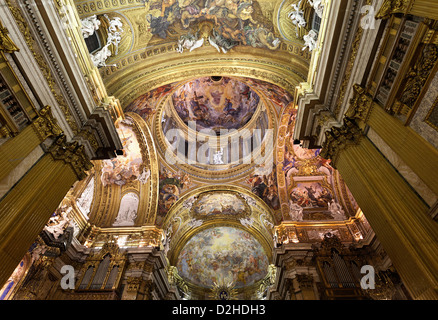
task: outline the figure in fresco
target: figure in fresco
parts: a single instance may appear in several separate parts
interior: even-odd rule
[[[173,88],[173,84],[169,84],[155,89],[140,97],[126,107],[125,112],[133,112],[138,114],[144,119],[148,122],[151,118],[155,115],[157,106],[160,100],[166,96]]]
[[[252,175],[245,181],[252,186],[251,187],[252,192],[260,198],[269,206],[276,211],[280,208],[280,204],[278,194],[278,190],[275,167],[269,174],[265,174],[261,175],[255,174]]]
[[[182,191],[191,187],[192,182],[189,175],[181,172],[176,173],[176,174],[164,167],[160,173],[159,196],[158,207],[158,211],[156,221],[157,224],[161,224],[166,214],[179,199]]]
[[[208,288],[212,286],[214,282],[224,279],[235,282],[237,287],[241,287],[247,285],[251,285],[267,276],[269,263],[263,249],[256,239],[252,237],[249,233],[236,228],[226,227],[219,227],[205,230],[195,235],[183,248],[178,258],[177,267],[181,276],[187,280],[200,286]]]
[[[213,81],[210,77],[205,77],[188,82],[175,91],[172,97],[175,109],[180,117],[187,125],[189,121],[195,121],[198,131],[205,129],[212,130],[218,132],[222,129],[227,130],[238,129],[245,125],[252,117],[256,110],[260,101],[260,97],[244,83],[233,79],[224,77],[217,81]]]
[[[123,155],[118,156],[114,159],[102,161],[102,168],[101,181],[104,186],[114,184],[122,186],[129,182],[138,178],[141,174],[140,170],[143,164],[143,160],[141,154],[140,146],[134,132],[131,127],[133,122],[128,118],[127,118],[119,123],[118,124],[118,133],[123,145]]]
[[[223,48],[225,53],[236,43],[258,47],[264,47],[273,50],[277,49],[280,43],[280,39],[274,36],[273,32],[274,28],[271,22],[263,21],[262,12],[257,12],[254,8],[254,1],[249,0],[168,0],[166,1],[154,1],[149,4],[150,12],[147,16],[147,20],[150,26],[149,28],[151,33],[163,39],[167,38],[170,30],[169,29],[178,27],[187,30],[199,21],[212,21],[217,34],[213,35],[213,43],[219,48]],[[227,43],[232,46],[223,45]]]
[[[297,187],[293,189],[290,195],[290,199],[295,203],[299,205],[304,208],[327,208],[329,203],[333,197],[330,191],[319,183],[298,183]]]

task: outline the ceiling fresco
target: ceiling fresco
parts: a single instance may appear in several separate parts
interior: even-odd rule
[[[196,127],[197,131],[206,130],[213,130],[217,132],[224,130],[239,129],[243,127],[250,121],[256,110],[260,101],[259,96],[246,84],[231,78],[225,77],[204,77],[186,83],[176,90],[172,97],[173,105],[181,119],[188,125],[190,121],[196,122]]]
[[[157,105],[161,99],[171,92],[175,84],[170,84],[163,86],[149,92],[141,96],[131,103],[125,108],[125,112],[133,112],[139,114],[147,123],[152,118],[156,111]]]
[[[117,128],[118,133],[123,145],[123,155],[118,156],[110,160],[102,160],[102,166],[101,181],[104,186],[112,184],[123,186],[130,181],[137,179],[141,179],[141,176],[145,174],[143,167],[143,161],[141,153],[141,147],[135,133],[132,128],[133,124],[132,120],[128,118],[119,122]]]
[[[177,267],[180,275],[186,280],[192,284],[206,288],[212,287],[215,282],[229,281],[234,281],[236,289],[252,285],[266,276],[268,270],[269,262],[267,256],[259,242],[249,233],[241,229],[230,227],[216,227],[202,231],[191,238],[186,244],[178,256]]]
[[[194,205],[193,208],[194,213],[199,216],[209,216],[221,214],[224,215],[236,215],[243,214],[247,209],[243,200],[236,197],[236,195],[234,194],[223,192],[219,192],[215,193],[209,193],[201,195]]]
[[[159,177],[159,189],[158,210],[155,223],[160,226],[168,212],[172,207],[180,198],[183,192],[189,189],[192,185],[192,180],[190,176],[180,171],[180,172],[175,173],[163,166],[161,169]]]
[[[344,220],[356,214],[358,208],[354,201],[352,201],[348,190],[336,170],[331,167],[330,161],[325,159],[320,156],[320,149],[310,149],[302,148],[300,144],[294,141],[293,134],[295,126],[297,112],[296,108],[289,111],[288,132],[285,141],[283,157],[281,164],[281,170],[277,173],[283,177],[288,197],[289,215],[282,217],[286,220],[300,221],[313,220]]]
[[[195,24],[205,21],[211,22],[213,26],[212,36],[215,42],[230,48],[238,44],[247,46],[268,48],[274,50],[278,48],[280,44],[279,38],[274,35],[274,28],[271,22],[264,17],[258,1],[246,0],[168,0],[164,1],[149,1],[149,11],[146,17],[149,27],[148,31],[153,35],[151,43],[160,39],[165,39],[176,34],[186,33],[191,32]]]

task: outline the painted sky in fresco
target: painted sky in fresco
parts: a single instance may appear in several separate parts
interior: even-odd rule
[[[244,83],[230,78],[221,78],[217,82],[208,77],[204,77],[188,82],[177,89],[173,96],[173,101],[174,107],[180,117],[187,125],[189,121],[195,121],[197,126],[197,130],[210,129],[218,132],[222,129],[229,130],[242,128],[245,124],[249,122],[257,109],[260,99],[258,95]]]
[[[118,156],[114,159],[102,161],[102,170],[101,181],[104,186],[111,184],[124,185],[130,181],[135,180],[141,174],[140,169],[143,162],[141,154],[141,150],[136,136],[132,128],[133,122],[128,118],[125,119],[117,124],[117,131],[122,142],[123,146],[123,155]]]
[[[239,288],[251,285],[265,277],[267,273],[269,263],[266,255],[261,245],[254,237],[244,230],[230,227],[217,227],[202,231],[189,240],[179,255],[177,266],[180,275],[185,279],[193,284],[208,288],[212,287],[215,281],[236,281],[236,288]]]

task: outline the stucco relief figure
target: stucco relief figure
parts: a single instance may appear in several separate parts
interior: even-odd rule
[[[101,67],[106,66],[106,61],[112,54],[110,50],[109,49],[109,45],[106,45],[99,51],[95,54],[91,55],[91,57],[93,64],[97,67]]]
[[[72,209],[72,207],[68,208],[64,206],[60,208],[58,212],[50,218],[48,224],[44,227],[44,231],[45,230],[53,235],[55,239],[59,239],[59,237],[63,234],[65,230],[70,224],[70,220],[68,217],[68,215]]]
[[[303,37],[303,38],[305,42],[305,47],[304,45],[303,51],[307,49],[308,47],[309,51],[311,51],[315,50],[317,47],[318,34],[313,30],[311,30],[308,34]]]
[[[308,1],[313,8],[314,8],[315,12],[318,16],[320,18],[321,18],[323,17],[324,5],[322,4],[322,0],[308,0]]]
[[[224,151],[223,153],[223,148],[221,148],[221,150],[216,152],[213,156],[213,163],[216,165],[224,164],[223,157]]]
[[[135,220],[137,216],[138,205],[139,203],[139,199],[137,195],[133,193],[129,193],[124,195],[121,201],[119,212],[113,226],[132,226],[135,224]]]
[[[145,183],[146,185],[146,183],[150,177],[151,173],[151,171],[144,168],[142,172],[138,177],[137,179],[144,185]]]
[[[303,11],[299,9],[302,1],[301,1],[297,4],[293,4],[291,5],[293,9],[288,15],[288,16],[292,21],[292,22],[296,27],[297,25],[297,36],[298,34],[298,28],[302,28],[306,26],[308,24],[307,23],[304,17],[304,13]]]
[[[92,63],[97,67],[101,67],[106,66],[106,60],[113,54],[109,48],[112,45],[114,48],[114,54],[117,55],[118,53],[118,48],[120,41],[121,43],[122,35],[123,31],[121,19],[117,17],[110,20],[106,14],[105,16],[109,22],[107,41],[106,45],[102,49],[96,53],[91,55]]]
[[[291,218],[291,220],[296,221],[303,221],[303,211],[304,209],[299,205],[295,203],[291,200],[290,203],[290,209],[289,214]]]
[[[91,16],[81,20],[82,27],[81,29],[84,39],[85,39],[93,35],[96,30],[98,30],[101,24],[102,23],[98,20],[96,15],[92,15],[94,16]]]
[[[328,211],[329,210],[332,216],[335,220],[343,220],[345,219],[345,215],[344,210],[343,210],[341,205],[334,200],[333,200],[329,203],[328,207]]]
[[[89,182],[87,186],[81,195],[80,198],[77,199],[76,203],[81,212],[88,218],[88,215],[90,212],[92,202],[94,193],[94,176]]]

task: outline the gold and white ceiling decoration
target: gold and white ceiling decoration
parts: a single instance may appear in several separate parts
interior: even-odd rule
[[[276,221],[265,203],[243,188],[225,186],[217,186],[203,187],[187,194],[173,207],[166,217],[163,223],[164,236],[163,240],[164,250],[168,257],[170,264],[177,267],[179,275],[184,279],[193,295],[198,296],[204,294],[216,284],[231,283],[237,294],[244,292],[250,292],[255,295],[260,286],[261,281],[268,275],[269,266],[272,262],[272,250],[275,244],[274,239],[274,225]]]
[[[174,1],[161,1],[119,0],[109,1],[97,0],[77,1],[75,3],[80,19],[86,19],[96,15],[100,21],[105,21],[104,14],[111,19],[120,18],[124,30],[117,55],[112,55],[106,62],[107,67],[100,68],[101,75],[109,93],[116,96],[125,107],[140,96],[163,85],[188,79],[217,74],[224,76],[243,76],[273,82],[292,93],[297,84],[306,80],[311,56],[308,50],[302,51],[303,41],[299,39],[282,39],[277,25],[279,10],[278,6],[282,1],[255,0],[247,1],[236,0],[215,2],[200,0]]]
[[[123,103],[124,115],[115,122],[123,145],[123,153],[111,160],[95,161],[95,167],[87,179],[77,183],[61,204],[72,209],[70,213],[80,231],[77,235],[78,241],[87,246],[100,247],[107,241],[117,239],[123,247],[162,246],[172,266],[177,266],[180,274],[195,290],[225,283],[237,290],[254,290],[268,274],[274,247],[279,243],[317,243],[328,232],[338,235],[344,243],[359,241],[372,232],[338,172],[315,150],[304,149],[293,138],[297,110],[293,98],[296,86],[306,80],[311,56],[301,39],[310,29],[296,27],[290,18],[293,3],[302,11],[308,28],[312,17],[319,16],[312,7],[320,5],[321,1],[303,2],[298,7],[298,1],[222,1],[214,8],[204,1],[191,0],[181,1],[90,0],[75,2],[81,19],[94,16],[102,22],[96,32],[107,30],[110,20],[120,21],[123,28],[117,54],[108,58],[100,69],[105,87]],[[245,162],[244,146],[240,140],[236,143],[239,151],[235,154],[229,151],[233,145],[233,138],[241,135],[244,130],[258,130],[262,133],[257,144],[252,143],[248,150],[269,156],[264,163]],[[236,278],[226,277],[233,266],[210,266],[203,271],[189,264],[190,259],[201,260],[196,249],[206,240],[205,252],[226,264],[225,256],[235,260]],[[188,147],[175,150],[169,146],[201,146],[191,139],[194,134],[212,142],[208,161],[188,163],[191,155]],[[215,246],[216,240],[226,243],[229,248],[244,247],[235,239],[247,239],[246,260],[240,260],[229,250],[221,255]],[[249,276],[238,272],[249,264],[259,267]],[[227,129],[226,144],[222,145],[217,133]],[[168,134],[173,130],[181,130],[182,134],[174,137]],[[217,268],[224,277],[210,277]]]

